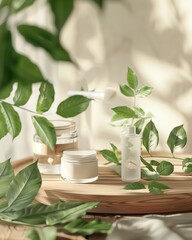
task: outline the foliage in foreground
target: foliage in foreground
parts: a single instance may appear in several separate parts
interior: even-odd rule
[[[102,221],[87,221],[80,218],[83,216],[89,211],[94,208],[100,203],[96,202],[66,202],[60,201],[50,205],[46,205],[39,202],[35,201],[35,197],[39,190],[42,182],[40,173],[37,166],[37,162],[35,162],[25,168],[15,175],[9,159],[7,161],[0,163],[0,186],[1,184],[0,192],[0,220],[3,221],[16,224],[22,224],[30,226],[35,226],[35,229],[31,230],[29,235],[31,239],[56,239],[56,235],[57,231],[65,231],[73,233],[77,233],[83,235],[90,235],[96,232],[107,233],[111,226],[110,223]]]

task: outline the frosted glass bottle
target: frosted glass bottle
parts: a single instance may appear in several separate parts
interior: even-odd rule
[[[136,130],[135,126],[126,125],[125,127],[124,125],[121,135],[121,155],[122,153],[121,162],[121,177],[122,181],[129,182],[136,182],[140,180],[141,178],[141,163],[140,159],[141,147],[141,142],[140,135],[136,134]]]

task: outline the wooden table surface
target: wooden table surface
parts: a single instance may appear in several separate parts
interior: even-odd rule
[[[57,201],[60,199],[66,201],[98,201],[100,202],[99,206],[86,216],[86,218],[107,220],[112,222],[116,219],[124,216],[142,215],[152,213],[175,213],[192,211],[192,189],[191,187],[192,177],[191,173],[187,175],[182,172],[181,164],[181,160],[169,159],[175,166],[175,172],[169,176],[161,177],[158,181],[163,183],[171,187],[164,195],[157,195],[151,194],[146,190],[130,191],[123,189],[126,183],[122,182],[119,176],[108,166],[104,165],[104,160],[100,157],[99,170],[99,178],[96,182],[87,184],[74,184],[63,181],[58,175],[42,175],[42,186],[38,194],[36,199],[41,202],[47,204]],[[29,159],[20,160],[13,163],[16,172],[32,162],[32,158],[27,158]],[[105,239],[105,235],[94,235],[86,239],[97,240]],[[72,239],[81,240],[84,238],[66,238],[62,236],[60,239]],[[16,228],[17,233],[23,233]],[[6,224],[2,227],[6,228]],[[142,180],[143,183],[147,182]],[[163,159],[157,159],[162,161]]]

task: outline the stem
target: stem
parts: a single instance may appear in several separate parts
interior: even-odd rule
[[[0,103],[3,102],[11,105],[12,106],[16,107],[22,110],[27,111],[34,114],[38,114],[38,113],[29,109],[19,106],[16,105],[12,103],[6,102],[8,101],[0,100]]]
[[[172,158],[180,160],[184,160],[185,159],[173,156],[165,156],[155,155],[151,155],[149,156],[141,156],[144,158],[152,158],[152,157],[157,158],[161,158],[174,159]]]

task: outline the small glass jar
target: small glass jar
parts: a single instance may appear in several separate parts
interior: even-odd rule
[[[61,170],[61,159],[62,155],[65,150],[73,149],[77,149],[78,141],[77,137],[78,137],[76,126],[75,122],[59,120],[53,120],[55,121],[51,121],[55,128],[57,138],[55,147],[52,151],[47,145],[43,144],[37,134],[34,135],[33,140],[33,159],[34,161],[38,160],[38,165],[39,171],[43,174],[60,174]]]
[[[74,183],[87,183],[95,181],[98,179],[98,164],[97,155],[95,150],[77,150],[72,151],[64,151],[61,161],[61,177],[65,180]]]

